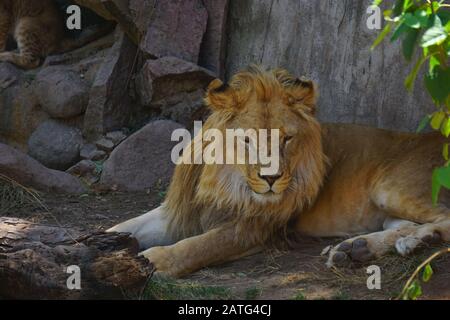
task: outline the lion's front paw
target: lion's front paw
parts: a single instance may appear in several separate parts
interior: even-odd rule
[[[178,270],[177,270],[173,255],[171,253],[170,248],[166,247],[153,247],[140,253],[139,255],[143,256],[151,262],[154,266],[156,270],[155,273],[160,275],[176,277],[178,276]]]
[[[365,262],[370,260],[374,258],[375,254],[370,250],[368,244],[368,240],[363,237],[357,237],[359,238],[350,239],[342,242],[338,245],[334,247],[330,246],[324,249],[322,254],[328,256],[328,259],[326,263],[327,267],[332,268],[330,267],[336,266],[340,267],[344,266],[348,266],[352,261],[359,262]]]

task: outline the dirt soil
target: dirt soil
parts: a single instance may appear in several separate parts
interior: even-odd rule
[[[319,255],[323,248],[330,244],[337,244],[341,239],[303,239],[296,248],[288,251],[269,251],[223,265],[202,270],[184,279],[176,280],[157,278],[151,283],[146,296],[140,298],[175,299],[351,299],[391,299],[397,296],[408,278],[419,264],[439,247],[429,248],[411,257],[404,258],[394,254],[362,266],[339,269],[328,269],[324,266],[325,258]],[[46,206],[26,205],[14,210],[13,216],[33,221],[70,227],[77,227],[89,231],[105,229],[125,220],[140,215],[159,205],[164,196],[164,192],[154,190],[146,193],[127,194],[123,193],[94,193],[77,196],[42,195],[42,203]],[[450,256],[439,258],[433,265],[434,274],[429,282],[423,285],[423,295],[420,299],[450,299]],[[366,267],[373,264],[378,265],[381,269],[381,290],[368,290],[367,279]]]

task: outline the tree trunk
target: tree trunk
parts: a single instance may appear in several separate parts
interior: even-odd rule
[[[0,298],[25,299],[91,299],[100,298],[104,299],[127,298],[138,298],[154,270],[152,265],[145,259],[137,256],[138,250],[138,242],[126,234],[101,232],[85,235],[75,229],[67,229],[59,227],[36,224],[20,219],[5,217],[0,217]],[[80,289],[76,288],[78,274],[69,271],[79,268]]]
[[[369,29],[366,22],[370,16],[366,11],[373,1],[337,0],[288,0],[284,1],[270,0],[231,0],[228,24],[228,36],[226,74],[227,79],[237,71],[252,63],[286,68],[297,76],[306,76],[318,83],[319,90],[318,115],[321,121],[364,124],[389,129],[415,131],[421,119],[435,108],[423,84],[423,68],[417,79],[414,92],[409,93],[404,86],[404,81],[418,58],[419,53],[416,49],[416,56],[410,64],[406,63],[402,55],[401,40],[390,44],[389,37],[373,51],[369,50],[381,30]],[[382,10],[387,9],[389,4],[385,1]],[[383,20],[381,11],[380,21]]]

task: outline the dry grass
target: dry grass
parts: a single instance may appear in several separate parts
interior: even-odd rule
[[[403,286],[416,269],[432,252],[436,251],[437,247],[431,247],[408,257],[403,257],[395,253],[387,255],[372,262],[373,265],[379,266],[382,272],[382,288],[385,295],[394,298],[402,291]],[[314,273],[313,276],[314,281],[324,282],[333,287],[338,289],[343,292],[350,292],[352,287],[365,286],[368,276],[365,267],[353,268],[337,268],[333,267],[328,274],[324,273]],[[433,262],[437,265],[446,258],[440,257]]]
[[[26,207],[35,208],[44,208],[45,206],[41,200],[40,196],[35,190],[26,187],[22,185],[10,178],[4,175],[0,174],[0,215],[4,215],[11,214],[14,210],[14,209]]]

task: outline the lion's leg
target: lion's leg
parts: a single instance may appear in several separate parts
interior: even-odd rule
[[[155,265],[157,272],[174,277],[180,277],[188,274],[205,267],[233,260],[258,252],[262,248],[248,244],[240,244],[236,243],[234,228],[215,228],[203,234],[182,240],[171,246],[159,247],[154,247],[140,253]]]
[[[111,232],[123,232],[130,233],[137,239],[142,250],[156,246],[163,246],[173,244],[175,241],[170,236],[168,232],[168,219],[164,207],[161,206],[147,213],[119,224],[106,231]]]
[[[35,26],[33,27],[34,19],[22,18],[19,22],[15,29],[15,38],[19,49],[19,53],[13,52],[4,52],[0,53],[0,61],[12,63],[24,69],[30,69],[37,68],[40,64],[42,49],[42,42],[38,33],[34,30]]]
[[[351,260],[356,261],[363,261],[382,256],[393,249],[402,255],[406,255],[423,246],[440,241],[450,241],[450,209],[443,205],[433,206],[430,195],[426,192],[422,194],[411,185],[411,189],[396,187],[394,182],[390,184],[381,184],[375,187],[372,196],[372,200],[380,210],[384,211],[388,216],[384,226],[384,231],[377,232],[348,239],[337,246],[328,250],[328,266],[345,264]]]

